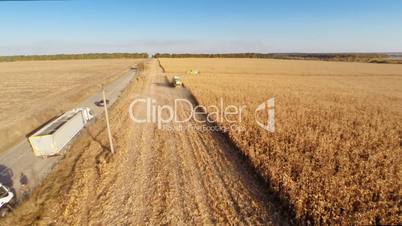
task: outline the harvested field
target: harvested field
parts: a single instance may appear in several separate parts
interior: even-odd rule
[[[207,131],[189,130],[160,130],[155,123],[133,123],[128,114],[128,109],[133,100],[139,96],[152,97],[158,104],[172,105],[177,98],[193,101],[189,92],[185,89],[171,87],[156,60],[147,61],[138,79],[131,84],[109,111],[116,152],[113,156],[109,151],[104,118],[98,118],[81,133],[65,156],[39,187],[35,189],[29,199],[1,221],[0,225],[214,225],[275,225],[291,223],[293,216],[281,211],[282,207],[275,194],[266,187],[264,181],[257,177],[253,170],[222,134]],[[132,109],[137,115],[144,116],[148,109],[145,105],[137,105]],[[190,109],[182,106],[177,109],[179,116],[187,115]],[[189,128],[196,125],[195,119],[182,124]]]
[[[0,63],[0,151],[4,150],[14,144],[21,138],[44,123],[51,118],[73,107],[95,91],[99,89],[98,85],[102,83],[108,83],[116,79],[128,71],[130,66],[144,60],[136,59],[109,59],[105,60],[73,60],[51,61],[5,62]]]
[[[286,199],[290,202],[298,220],[304,223],[375,224],[402,224],[402,216],[402,65],[386,65],[355,63],[252,59],[160,59],[161,64],[167,73],[181,75],[185,86],[190,89],[199,103],[206,106],[215,105],[223,98],[225,104],[238,105],[246,105],[247,109],[241,122],[236,122],[245,127],[245,131],[229,130],[228,134],[262,176]],[[266,100],[275,97],[275,115],[276,133],[269,133],[255,124],[254,109]],[[198,69],[202,72],[200,76],[183,75],[190,69]],[[217,123],[222,127],[229,129],[232,123],[221,121]]]

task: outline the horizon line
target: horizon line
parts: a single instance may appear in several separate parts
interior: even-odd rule
[[[349,54],[385,54],[389,55],[396,54],[401,55],[402,51],[383,52],[367,51],[368,52],[361,51],[343,52],[345,51],[339,52],[215,52],[211,53],[203,52],[204,53],[199,52],[195,53],[196,52],[155,52],[151,54],[148,52],[120,52],[87,52],[65,53],[43,54],[22,54],[0,55],[0,57],[4,57],[27,56],[44,56],[65,55],[69,55],[92,54],[146,54],[151,55],[160,54],[176,54],[181,55],[185,54],[202,55],[219,55],[242,54],[296,54]]]

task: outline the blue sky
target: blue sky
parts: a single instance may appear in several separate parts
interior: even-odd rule
[[[166,1],[90,0],[44,1],[0,1],[0,55],[72,53],[87,52],[184,52],[205,53],[230,52],[402,52],[402,0],[334,0],[330,1],[324,0],[273,1],[265,0],[232,1],[214,0],[172,0]]]

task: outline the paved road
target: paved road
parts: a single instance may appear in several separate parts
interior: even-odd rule
[[[52,168],[63,156],[59,156],[51,157],[46,159],[35,156],[27,139],[23,138],[18,144],[6,151],[0,154],[0,182],[10,188],[17,195],[17,199],[21,198],[23,193],[29,192],[49,173]],[[130,82],[137,74],[135,69],[131,70],[125,75],[116,80],[105,87],[106,94],[109,104],[113,104]],[[100,92],[88,98],[76,107],[90,107],[96,117],[104,112],[104,107],[97,107],[94,103],[102,99],[102,93]]]

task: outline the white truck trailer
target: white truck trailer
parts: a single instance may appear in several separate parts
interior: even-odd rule
[[[72,138],[84,127],[87,122],[93,118],[89,108],[78,108],[67,112],[57,118],[46,125],[29,137],[29,141],[33,149],[34,154],[37,156],[50,156],[58,154],[62,150],[65,145],[69,143]]]

